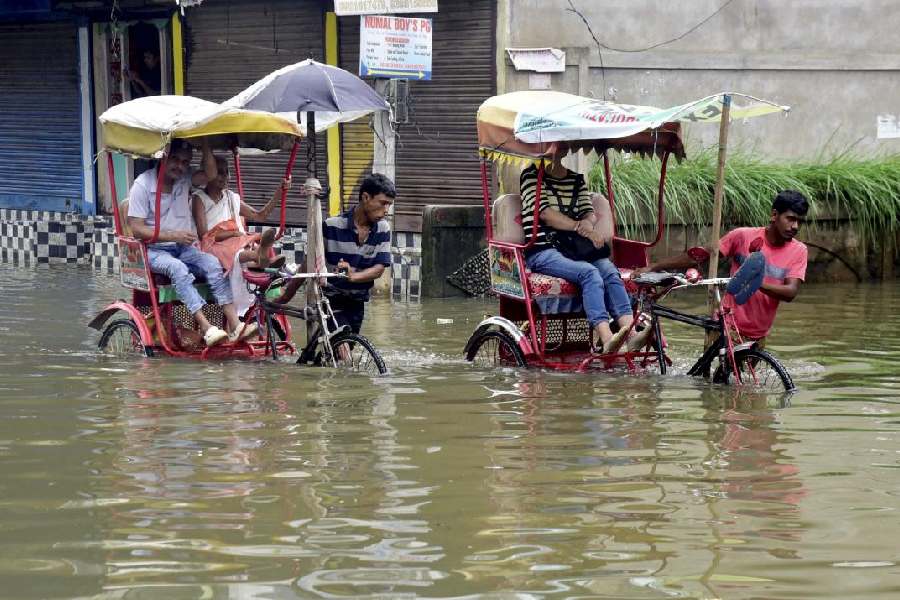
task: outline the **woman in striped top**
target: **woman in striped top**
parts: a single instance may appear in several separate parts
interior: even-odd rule
[[[598,202],[598,214],[594,212],[593,195],[587,188],[582,175],[572,172],[562,165],[558,158],[545,168],[542,184],[538,226],[533,245],[525,250],[526,265],[530,271],[562,278],[577,284],[581,289],[585,313],[592,330],[591,350],[600,353],[615,352],[625,341],[633,320],[630,301],[618,271],[609,258],[609,243],[613,236],[612,219],[608,201]],[[554,231],[572,231],[590,240],[597,249],[605,249],[603,258],[591,262],[569,259],[552,245],[549,234]],[[534,219],[538,169],[532,165],[523,171],[520,178],[520,192],[522,199],[522,224],[527,241],[532,237]],[[639,332],[629,342],[629,349],[646,344],[646,334]],[[614,335],[610,326],[610,312],[620,328]]]

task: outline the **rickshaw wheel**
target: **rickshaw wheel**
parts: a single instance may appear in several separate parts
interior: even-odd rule
[[[98,343],[99,349],[106,353],[118,356],[140,355],[153,357],[153,350],[143,344],[138,327],[131,319],[122,319],[111,322],[105,329]]]
[[[350,332],[337,336],[331,341],[332,349],[336,358],[337,368],[372,375],[387,374],[387,369],[381,356],[368,339],[361,335]]]
[[[483,333],[473,342],[465,359],[480,367],[523,367],[527,365],[524,354],[508,333],[500,331],[488,331]]]
[[[713,382],[743,386],[753,390],[764,392],[787,392],[795,389],[792,379],[782,364],[773,355],[763,350],[750,349],[735,353],[735,361],[740,377],[740,383],[732,372],[731,365],[727,362],[717,367],[713,375]]]

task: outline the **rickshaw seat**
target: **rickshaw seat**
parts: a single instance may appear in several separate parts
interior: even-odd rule
[[[562,278],[539,273],[527,272],[526,276],[530,294],[544,314],[576,313],[582,310],[580,289],[576,284]],[[522,244],[526,241],[522,225],[521,206],[521,197],[517,194],[503,194],[494,201],[492,213],[494,229],[493,241]],[[593,202],[607,201],[601,194],[594,194]]]
[[[173,285],[169,277],[163,274],[157,273],[152,273],[154,283],[157,287],[162,286],[169,286]],[[194,284],[207,284],[205,277],[195,275]]]
[[[517,194],[503,194],[494,201],[492,213],[494,230],[492,238],[496,241],[520,244],[524,243],[524,232],[522,227],[521,208],[521,197]]]
[[[272,282],[272,274],[260,271],[254,271],[243,268],[242,273],[243,279],[247,282],[258,287],[265,288]]]

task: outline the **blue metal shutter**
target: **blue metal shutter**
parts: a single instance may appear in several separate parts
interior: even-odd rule
[[[71,23],[0,24],[0,153],[0,207],[69,212],[79,211],[82,204],[83,186],[81,168],[81,137],[77,34],[77,28]]]

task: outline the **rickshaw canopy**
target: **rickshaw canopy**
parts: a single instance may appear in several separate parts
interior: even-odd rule
[[[231,107],[188,96],[150,96],[122,103],[108,109],[100,117],[103,149],[141,157],[160,158],[173,138],[189,139],[207,137],[212,149],[229,150],[236,146],[243,152],[286,150],[301,136],[301,128],[295,121],[270,113]]]
[[[641,154],[661,154],[669,152],[680,158],[685,157],[680,122],[719,122],[725,92],[666,109],[614,103],[555,91],[519,91],[492,97],[484,102],[478,110],[477,125],[481,155],[496,160],[515,160],[533,162],[559,154],[580,150],[602,152],[611,149]],[[728,92],[729,97],[743,99],[744,105],[731,104],[731,118],[743,119],[776,112],[788,111],[789,107],[748,96]]]

